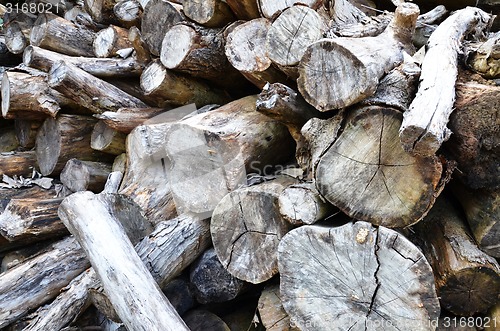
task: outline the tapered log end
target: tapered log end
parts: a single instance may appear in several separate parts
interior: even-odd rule
[[[141,89],[144,91],[145,95],[149,95],[153,93],[158,90],[168,74],[166,68],[158,61],[154,61],[145,68],[141,76],[140,83]]]
[[[52,118],[47,118],[38,131],[36,142],[36,150],[37,162],[40,168],[40,172],[45,176],[50,175],[54,170],[57,164],[61,148],[61,135],[59,127],[56,120]]]
[[[405,2],[396,7],[395,15],[388,27],[392,32],[397,39],[402,42],[409,45],[411,42],[415,30],[417,19],[420,13],[419,7],[416,4]]]

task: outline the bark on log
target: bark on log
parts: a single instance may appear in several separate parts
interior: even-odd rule
[[[57,62],[62,61],[75,66],[97,77],[104,78],[114,78],[134,76],[140,76],[145,66],[137,60],[133,55],[125,59],[74,57],[61,54],[30,45],[25,50],[23,54],[23,63],[27,66],[49,72],[52,66]]]
[[[432,329],[428,323],[439,317],[440,309],[431,268],[419,249],[404,237],[393,230],[382,227],[377,228],[365,222],[356,222],[333,228],[317,226],[304,226],[290,232],[281,241],[278,254],[280,277],[280,290],[283,306],[296,326],[303,330],[401,330],[406,329],[427,331]]]
[[[57,296],[62,288],[71,282],[71,280],[90,266],[84,252],[73,237],[69,237],[52,245],[51,249],[45,253],[37,256],[22,264],[0,275],[0,327],[4,327],[24,315],[30,310],[38,307],[44,303]]]
[[[15,131],[17,140],[20,146],[28,150],[32,149],[35,145],[37,132],[42,123],[41,121],[34,121],[22,119],[19,118],[15,120]]]
[[[225,195],[242,184],[246,184],[245,171],[252,172],[259,171],[270,166],[286,162],[290,157],[293,150],[293,142],[285,126],[255,111],[256,96],[248,96],[225,105],[215,110],[188,118],[172,125],[167,135],[164,147],[170,162],[169,177],[172,195],[179,213],[188,211],[196,213],[210,213]]]
[[[131,0],[127,1],[121,1],[115,4],[113,11],[116,18],[120,21],[121,25],[127,28],[131,28],[133,26],[139,27],[140,26],[142,14],[143,12],[139,1],[135,0]]]
[[[216,207],[213,213],[211,223],[211,231],[213,244],[218,257],[225,268],[234,276],[242,280],[255,284],[261,283],[269,279],[278,273],[277,256],[277,248],[281,238],[293,227],[281,215],[278,210],[278,198],[285,187],[295,181],[290,177],[283,177],[272,181],[249,187],[235,190],[224,197]]]
[[[258,5],[258,0],[226,0],[226,2],[229,6],[238,19],[243,20],[251,20],[260,17],[260,13]]]
[[[209,248],[190,266],[190,282],[193,287],[193,291],[197,301],[202,304],[224,302],[234,299],[246,289],[246,283],[230,274],[224,267],[219,260],[213,248]]]
[[[179,12],[170,2],[163,0],[150,0],[144,8],[144,12],[142,17],[141,30],[142,35],[152,55],[159,56],[160,54],[162,41],[167,31],[175,24],[184,20],[183,16]]]
[[[9,23],[5,29],[5,44],[8,50],[13,54],[21,54],[24,50],[29,44],[29,38],[24,34],[21,25],[16,21]]]
[[[19,146],[19,144],[16,137],[15,129],[11,128],[7,129],[9,130],[2,130],[4,131],[0,133],[0,153],[8,152],[6,153],[8,153],[16,150]]]
[[[479,73],[484,77],[490,79],[500,78],[500,31],[489,36],[487,41],[466,46],[467,61],[467,65],[475,71]]]
[[[47,248],[54,242],[48,241],[37,243],[27,246],[22,247],[18,249],[7,252],[3,257],[1,263],[0,273],[3,273],[11,269],[40,254],[47,252]]]
[[[222,27],[235,20],[234,15],[227,3],[222,0],[211,0],[207,1],[191,0],[183,0],[183,10],[186,16],[192,20],[202,25],[209,27]]]
[[[469,316],[486,310],[497,302],[500,291],[500,268],[496,260],[478,249],[456,207],[442,196],[436,203],[422,223],[417,225],[416,230],[420,238],[421,246],[434,271],[437,291],[442,307],[456,315]]]
[[[129,35],[128,37],[132,44],[134,48],[136,57],[140,63],[145,64],[149,63],[151,60],[151,54],[148,49],[148,47],[145,42],[139,29],[134,26],[129,29]]]
[[[96,122],[94,118],[76,115],[66,115],[64,114],[55,119],[50,118],[45,120],[38,132],[36,144],[36,155],[39,168],[41,173],[45,176],[50,175],[58,175],[65,166],[67,161],[73,158],[77,158],[83,161],[101,161],[112,160],[112,156],[95,150],[90,147],[91,133]]]
[[[271,61],[267,53],[266,40],[271,24],[267,19],[262,18],[252,20],[234,27],[228,34],[226,38],[225,54],[232,66],[242,73],[248,80],[261,89],[268,82],[272,83],[277,82],[286,82],[287,78],[283,73],[273,66]]]
[[[125,146],[126,134],[117,131],[107,126],[103,121],[98,121],[94,127],[91,137],[91,148],[95,150],[101,151],[110,154],[115,155],[119,155],[125,152]]]
[[[107,163],[86,161],[82,161],[74,158],[68,161],[65,166],[60,175],[61,182],[69,189],[74,192],[83,191],[91,191],[95,193],[101,192],[111,171],[111,165]]]
[[[113,13],[114,6],[118,3],[118,0],[83,0],[85,10],[89,13],[92,18],[94,22],[107,24],[108,23],[113,23],[116,19]]]
[[[69,21],[50,13],[44,13],[39,15],[33,26],[30,37],[30,44],[68,55],[79,56],[85,56],[90,57],[94,56],[92,44],[96,34],[82,26],[76,25]]]
[[[263,325],[267,331],[299,331],[292,322],[291,324],[290,318],[284,309],[282,304],[279,286],[279,284],[275,285],[269,285],[263,290],[258,302],[258,307],[259,315]]]
[[[119,221],[110,214],[100,197],[90,192],[78,192],[66,198],[62,203],[59,210],[60,217],[68,228],[77,237],[93,266],[103,285],[104,289],[117,312],[127,328],[135,330],[188,330],[184,323],[163,294],[151,275],[142,262],[133,247]],[[101,220],[98,224],[92,221],[97,218]],[[114,247],[110,252],[109,247]]]
[[[477,39],[489,26],[493,17],[477,8],[469,7],[458,11],[443,22],[435,31],[429,40],[426,54],[422,66],[422,72],[418,92],[409,109],[405,114],[400,131],[400,138],[405,150],[412,153],[427,156],[434,155],[444,141],[450,137],[451,132],[446,126],[453,109],[453,105],[455,98],[455,86],[457,75],[457,59],[461,49],[461,43],[466,34],[471,33]]]
[[[101,58],[119,56],[121,50],[129,48],[133,48],[131,43],[128,38],[129,30],[113,25],[110,26],[102,30],[97,33],[93,42],[93,49],[95,56]]]
[[[117,131],[122,132],[127,134],[131,132],[134,128],[143,124],[148,120],[167,111],[169,109],[159,108],[121,108],[115,112],[105,112],[95,116],[100,120],[104,122],[107,126]]]
[[[300,63],[298,84],[299,90],[307,101],[321,111],[342,108],[358,102],[375,93],[380,78],[386,73],[403,61],[403,50],[411,51],[411,40],[419,11],[416,5],[409,3],[404,3],[396,9],[396,14],[384,33],[376,37],[323,39],[309,46]],[[377,54],[377,58],[373,58],[373,54]],[[345,75],[346,71],[349,75]]]
[[[28,176],[33,172],[33,168],[37,167],[37,160],[35,151],[26,151],[22,152],[17,152],[4,154],[0,154],[0,175],[6,175],[11,176],[16,175],[21,176],[19,175]]]

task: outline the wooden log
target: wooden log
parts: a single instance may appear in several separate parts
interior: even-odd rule
[[[291,229],[291,225],[282,217],[278,210],[278,197],[286,186],[295,181],[290,177],[285,177],[245,188],[236,189],[225,196],[216,207],[212,215],[211,226],[212,239],[216,254],[224,267],[234,276],[242,280],[255,284],[261,283],[269,279],[278,273],[277,262],[277,247],[282,237]]]
[[[225,105],[215,110],[193,116],[171,126],[166,138],[164,146],[167,156],[170,161],[169,177],[171,190],[178,212],[210,213],[225,195],[242,184],[246,184],[245,171],[251,172],[262,171],[274,165],[286,162],[293,152],[293,142],[285,126],[255,111],[256,96],[248,96]]]
[[[83,6],[75,6],[70,9],[65,11],[63,18],[67,20],[72,22],[78,24],[82,23],[82,17],[83,17],[85,21],[92,21],[92,19],[89,14],[85,9]]]
[[[115,111],[123,107],[146,107],[146,104],[137,98],[125,92],[111,84],[91,75],[83,70],[78,68],[63,61],[57,61],[51,68],[48,75],[48,82],[49,86],[58,91],[70,99],[80,104],[94,113],[98,114],[107,111]]]
[[[468,316],[486,310],[497,302],[500,291],[500,268],[496,260],[479,250],[457,209],[450,201],[442,196],[436,203],[422,223],[418,224],[416,230],[419,235],[422,249],[433,269],[435,277],[437,292],[440,298],[441,307],[457,315]]]
[[[4,131],[0,133],[0,153],[8,152],[7,153],[14,151],[19,147],[19,143],[16,136],[15,129],[11,128],[7,130],[2,130]]]
[[[93,50],[95,55],[100,58],[106,57],[110,57],[119,56],[119,52],[124,49],[132,48],[132,45],[128,38],[128,30],[114,25],[110,25],[110,26],[98,32],[95,37],[93,44]]]
[[[188,18],[202,25],[209,27],[222,27],[235,20],[234,15],[227,3],[221,0],[200,1],[192,0],[184,0],[182,4],[184,13]]]
[[[419,11],[417,5],[406,3],[398,7],[394,18],[384,33],[376,37],[323,39],[316,42],[309,46],[300,63],[298,84],[299,90],[307,101],[321,111],[342,108],[354,104],[375,93],[380,78],[385,74],[403,61],[403,50],[411,51],[411,40]],[[372,58],[374,53],[378,54],[377,59]],[[350,73],[346,77],[345,73]]]
[[[96,119],[89,117],[77,115],[68,115],[64,114],[55,119],[50,118],[44,121],[37,134],[36,147],[36,155],[39,168],[41,173],[45,176],[50,175],[58,175],[70,159],[75,158],[84,161],[99,161],[103,162],[112,159],[111,155],[94,150],[90,147],[91,133],[96,122]]]
[[[11,52],[9,50],[6,44],[6,40],[5,36],[0,36],[0,58],[1,64],[2,62],[4,66],[13,66],[18,65],[20,61],[18,56],[17,56]]]
[[[277,15],[281,13],[287,9],[298,3],[306,5],[312,9],[316,9],[320,7],[324,2],[320,0],[311,0],[301,1],[295,0],[291,1],[281,0],[277,1],[267,0],[258,0],[260,11],[263,17],[265,17],[269,19],[273,19]]]
[[[65,199],[62,203],[58,213],[65,224],[77,237],[86,253],[102,283],[105,290],[117,313],[128,328],[135,330],[189,330],[161,291],[137,254],[120,224],[108,211],[101,198],[90,192],[78,192]],[[98,225],[91,221],[97,217],[101,220]],[[109,247],[113,247],[113,251],[109,251]]]
[[[500,162],[500,138],[498,132],[498,109],[495,105],[500,104],[500,87],[488,84],[488,82],[477,79],[467,71],[460,74],[456,87],[456,99],[453,112],[450,117],[449,127],[453,134],[446,146],[452,157],[458,162],[458,166],[461,171],[460,179],[468,186],[474,189],[482,188],[495,190],[500,188],[500,170],[498,166]]]
[[[2,114],[4,118],[14,118],[21,117],[25,119],[42,119],[48,116],[55,117],[61,108],[59,101],[55,95],[55,93],[46,82],[45,77],[39,76],[33,76],[25,73],[17,72],[4,72],[1,85],[2,107]]]
[[[283,305],[294,325],[303,330],[329,330],[333,326],[340,330],[377,330],[402,330],[408,328],[412,330],[432,330],[428,324],[439,317],[440,309],[431,268],[419,249],[399,233],[383,227],[375,227],[365,222],[356,222],[333,228],[318,226],[303,226],[288,233],[280,242],[278,254],[280,277],[280,292]]]
[[[33,26],[30,37],[30,44],[68,55],[79,56],[85,56],[90,57],[94,56],[92,44],[95,37],[95,33],[83,27],[76,25],[69,21],[50,13],[44,13],[39,15]]]
[[[121,108],[115,112],[105,112],[95,116],[100,120],[104,122],[107,126],[119,132],[122,132],[127,134],[131,132],[136,127],[141,125],[148,120],[167,111],[169,109],[159,108]]]
[[[134,48],[136,57],[140,63],[146,64],[151,61],[151,55],[149,51],[146,43],[142,37],[140,30],[136,27],[131,27],[129,30],[129,35],[128,37],[132,44]]]
[[[19,118],[15,120],[15,130],[17,141],[19,142],[19,146],[29,150],[35,147],[36,137],[37,132],[42,123],[41,121],[34,121]]]
[[[162,41],[167,31],[175,24],[184,20],[183,16],[179,12],[170,2],[163,0],[149,0],[144,8],[144,12],[142,16],[141,29],[142,36],[152,55],[159,56],[160,54]]]
[[[139,27],[141,22],[142,12],[143,14],[142,8],[139,1],[135,0],[130,0],[128,1],[120,1],[116,3],[113,9],[114,14],[122,26],[129,28],[133,26]]]
[[[225,52],[228,59],[232,66],[242,73],[248,80],[261,89],[268,82],[272,83],[279,82],[286,82],[286,76],[271,64],[272,62],[267,53],[266,40],[271,24],[267,19],[262,18],[252,20],[234,27],[227,35],[226,40]]]
[[[299,329],[292,325],[290,318],[284,309],[281,300],[279,284],[274,285],[269,285],[263,290],[258,302],[258,309],[260,318],[264,327],[269,331],[298,331]]]
[[[331,18],[331,25],[335,26],[339,26],[353,24],[367,20],[367,15],[359,8],[357,8],[361,6],[356,6],[357,2],[355,1],[342,0],[338,0],[327,3],[329,15]]]
[[[54,242],[48,241],[43,241],[45,242],[36,243],[13,250],[6,252],[2,259],[1,264],[0,273],[6,272],[6,271],[11,269],[38,255],[46,252],[48,247]]]
[[[155,100],[155,106],[160,107],[164,107],[170,104],[175,105],[184,105],[194,103],[199,107],[209,104],[223,104],[229,102],[229,97],[222,91],[211,87],[205,83],[183,75],[175,73],[166,69],[159,60],[154,60],[146,67],[141,76],[140,83],[142,89],[145,95]]]
[[[104,121],[98,121],[94,127],[91,137],[91,145],[92,149],[93,149],[114,155],[119,155],[125,152],[125,144],[126,134],[117,131],[107,126]]]
[[[30,45],[25,50],[23,54],[23,63],[27,66],[49,72],[51,68],[56,62],[63,61],[79,68],[97,77],[104,78],[112,78],[138,76],[143,72],[144,65],[137,60],[133,55],[125,59],[74,57],[69,56],[46,50],[42,48]]]
[[[29,38],[23,33],[23,29],[17,21],[12,21],[5,29],[5,44],[8,50],[13,54],[21,54],[24,50],[29,44]]]
[[[500,78],[500,31],[489,36],[487,41],[479,43],[475,43],[466,46],[467,62],[468,66],[472,68],[476,72],[480,74],[484,77],[490,79]]]
[[[450,183],[454,194],[460,201],[472,233],[479,248],[491,256],[498,258],[500,257],[500,214],[499,212],[500,190],[472,190],[468,189],[457,181]]]
[[[114,7],[120,0],[83,0],[85,10],[89,13],[92,18],[94,22],[106,24],[108,23],[112,23],[116,21],[113,11]]]
[[[189,312],[183,316],[184,321],[189,328],[189,330],[196,331],[210,330],[217,331],[232,331],[223,320],[219,317],[213,313],[206,310],[196,309]]]
[[[229,6],[238,19],[243,20],[251,20],[260,17],[260,13],[257,0],[227,0],[226,2]]]
[[[182,278],[183,277],[178,277],[168,282],[162,289],[162,290],[166,296],[181,316],[189,310],[195,306],[196,302],[189,281]]]
[[[457,75],[457,58],[461,48],[461,41],[470,30],[477,39],[491,23],[492,17],[478,8],[468,7],[455,13],[443,22],[434,32],[429,40],[425,57],[422,66],[422,72],[418,91],[407,112],[405,112],[403,121],[400,131],[400,138],[405,150],[414,154],[426,155],[433,155],[450,136],[451,132],[446,126],[453,108],[455,97],[455,86]],[[444,75],[443,68],[447,68]]]
[[[234,299],[246,289],[246,283],[230,274],[224,267],[219,260],[213,248],[209,248],[190,266],[190,282],[193,287],[193,291],[197,301],[202,304],[221,302],[225,302]]]
[[[0,175],[7,175],[11,176],[16,175],[20,176],[21,175],[27,176],[33,172],[33,168],[37,167],[36,151],[25,151],[23,152],[18,152],[3,154],[0,153]]]
[[[46,302],[57,296],[62,288],[69,284],[71,280],[90,266],[84,252],[73,237],[69,237],[65,239],[55,243],[51,247],[46,253],[39,255],[20,265],[0,275],[0,322],[2,328],[26,314],[29,310],[34,309]]]
[[[60,178],[61,182],[69,189],[74,192],[83,191],[91,191],[96,193],[101,192],[111,171],[111,165],[107,163],[86,161],[82,161],[74,158],[68,161],[61,173]]]

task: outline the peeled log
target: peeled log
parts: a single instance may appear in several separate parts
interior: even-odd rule
[[[106,163],[99,162],[83,161],[73,158],[68,161],[65,166],[60,175],[61,182],[69,189],[74,192],[83,191],[91,191],[97,193],[101,192],[111,171],[111,165]]]
[[[285,0],[258,0],[260,10],[263,16],[267,18],[272,19],[276,15],[280,13],[294,5],[298,3],[306,5],[312,9],[316,9],[323,4],[323,0],[291,0],[293,1]]]
[[[416,96],[412,102],[408,111],[404,113],[404,117],[400,132],[400,139],[405,150],[412,153],[427,156],[434,155],[443,142],[449,139],[451,132],[446,126],[453,109],[455,98],[455,86],[458,70],[458,55],[461,51],[461,42],[470,32],[474,38],[479,38],[490,25],[493,17],[478,8],[468,7],[456,12],[442,23],[433,33],[429,39],[425,56],[422,66],[419,88]]]
[[[303,226],[290,232],[281,240],[278,253],[281,298],[285,309],[296,326],[305,331],[340,330],[385,330],[389,331],[402,330],[423,331],[434,330],[428,323],[439,317],[440,309],[431,268],[419,249],[399,233],[383,227],[375,227],[365,222],[356,222],[333,228],[318,226]]]

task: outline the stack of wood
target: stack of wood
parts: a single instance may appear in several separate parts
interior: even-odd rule
[[[500,322],[500,161],[500,70],[499,33],[491,32],[495,17],[482,9],[451,4],[457,11],[449,13],[440,3],[422,13],[418,5],[395,0],[377,8],[371,0],[304,1],[266,0],[177,0],[99,0],[65,1],[29,0],[17,7],[0,5],[4,23],[0,39],[1,90],[0,167],[0,326],[4,330],[73,330],[93,328],[111,330],[453,330],[458,327],[498,330]],[[496,1],[478,3],[487,11],[499,10]]]

